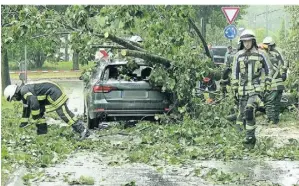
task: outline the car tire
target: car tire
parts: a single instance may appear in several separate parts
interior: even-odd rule
[[[89,129],[91,129],[98,128],[99,122],[99,120],[97,118],[91,119],[88,112],[87,113],[87,124]]]
[[[84,106],[83,119],[84,122],[87,122],[87,116],[88,118],[86,111],[86,107]]]
[[[99,119],[90,119],[89,115],[87,118],[87,120],[88,128],[91,129],[98,128],[99,123],[98,120]]]

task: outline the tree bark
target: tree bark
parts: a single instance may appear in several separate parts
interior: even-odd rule
[[[2,94],[6,86],[10,85],[11,83],[9,72],[8,58],[8,54],[7,49],[2,46],[1,49],[1,76],[2,90]]]
[[[75,51],[74,50],[73,57],[73,70],[79,70],[79,52]]]

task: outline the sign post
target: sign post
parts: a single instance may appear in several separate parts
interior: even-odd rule
[[[236,37],[238,32],[236,26],[234,25],[229,25],[225,27],[224,31],[224,35],[227,39],[231,40],[235,38]]]
[[[228,39],[230,40],[230,46],[232,46],[232,39],[233,39],[237,36],[238,32],[237,28],[233,25],[232,24],[236,18],[239,12],[240,8],[238,7],[221,7],[222,11],[224,14],[229,25],[225,27],[224,32],[224,36]]]

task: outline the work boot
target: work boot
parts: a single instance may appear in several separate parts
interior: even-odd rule
[[[225,117],[228,121],[229,121],[233,122],[237,120],[237,114],[231,114]]]
[[[244,147],[248,149],[253,149],[255,145],[256,141],[256,137],[254,136],[249,136],[251,137],[246,137],[244,141],[243,142]]]
[[[47,134],[48,128],[46,123],[41,123],[43,124],[36,124],[37,130],[37,135],[40,135]]]
[[[279,120],[269,120],[269,124],[273,125],[277,125],[279,122]]]
[[[256,141],[255,132],[255,130],[247,130],[246,132],[246,136],[243,142],[244,147],[248,149],[253,149],[255,145]]]
[[[90,136],[90,133],[88,129],[86,129],[82,121],[80,120],[77,121],[77,122],[72,125],[73,130],[78,133],[80,134],[80,139],[78,140],[83,140],[87,137]]]
[[[243,132],[244,128],[243,126],[239,124],[235,124],[234,127],[237,132]]]

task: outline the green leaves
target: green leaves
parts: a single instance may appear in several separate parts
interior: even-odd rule
[[[5,44],[9,44],[13,42],[15,40],[11,37],[7,37],[9,38],[5,38],[4,41]]]
[[[95,183],[95,181],[93,177],[87,176],[80,176],[80,178],[76,180],[74,180],[68,181],[69,185],[94,185]]]
[[[3,99],[2,102],[2,113],[1,117],[2,125],[1,137],[2,149],[1,148],[2,156],[1,155],[2,163],[2,168],[6,170],[10,170],[18,164],[24,165],[29,168],[46,167],[61,160],[66,158],[66,156],[76,148],[77,142],[73,139],[71,135],[73,134],[70,128],[65,128],[64,132],[70,137],[59,136],[61,131],[58,126],[53,125],[49,127],[48,135],[42,136],[36,136],[36,129],[34,125],[28,127],[24,129],[19,127],[19,122],[21,115],[16,114],[22,112],[22,104],[18,102],[12,104]],[[10,113],[16,113],[13,115]]]
[[[106,17],[102,16],[101,15],[98,19],[98,21],[101,27],[104,27],[106,24]]]

